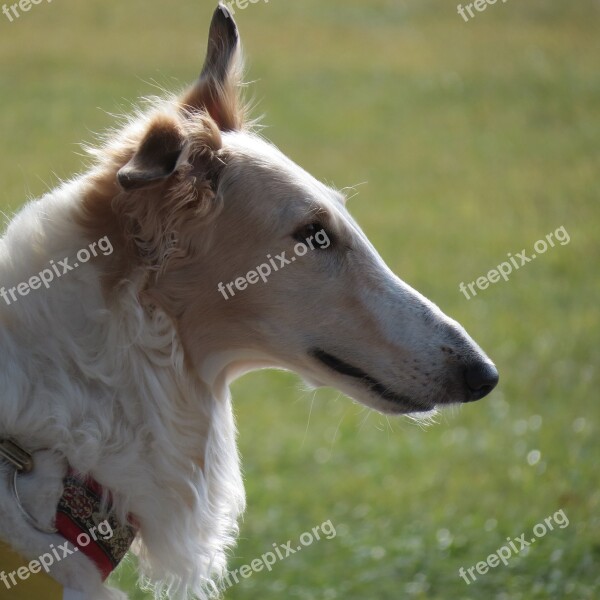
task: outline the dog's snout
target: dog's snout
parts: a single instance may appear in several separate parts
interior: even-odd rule
[[[477,361],[467,364],[464,370],[464,377],[468,390],[468,394],[467,402],[478,400],[486,396],[494,389],[498,382],[499,376],[497,369],[491,362]]]

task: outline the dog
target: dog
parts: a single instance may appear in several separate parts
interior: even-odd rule
[[[426,413],[450,404],[471,402],[487,395],[498,382],[497,368],[457,322],[391,272],[347,211],[344,194],[316,180],[258,134],[241,96],[242,61],[238,30],[230,12],[220,3],[210,25],[207,55],[198,81],[180,95],[156,100],[113,132],[93,152],[93,166],[85,173],[26,205],[10,223],[0,245],[0,542],[29,562],[56,550],[49,574],[76,597],[98,600],[127,597],[103,584],[112,564],[83,548],[108,514],[119,543],[115,564],[133,541],[142,576],[170,598],[212,597],[226,568],[226,552],[234,544],[245,502],[229,388],[233,379],[256,368],[277,367],[296,372],[312,386],[331,386],[370,408],[391,415]],[[70,529],[87,506],[82,523],[96,525],[76,538]],[[79,551],[57,560],[69,534]]]

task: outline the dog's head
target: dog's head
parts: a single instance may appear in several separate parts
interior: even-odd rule
[[[191,365],[211,384],[223,384],[249,369],[273,366],[293,370],[314,384],[332,386],[365,404],[386,413],[424,412],[444,404],[474,401],[488,394],[499,380],[496,368],[461,326],[391,272],[346,209],[344,195],[318,181],[245,125],[245,109],[239,95],[241,66],[238,31],[230,13],[220,5],[211,23],[207,58],[199,80],[183,97],[161,108],[126,134],[127,146],[118,156],[118,180],[122,190],[112,202],[122,228],[122,236],[133,250],[136,262],[149,273],[141,296],[146,304],[160,307],[174,320]]]

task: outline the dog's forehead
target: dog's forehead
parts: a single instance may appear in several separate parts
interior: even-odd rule
[[[319,209],[345,212],[345,196],[337,190],[321,182],[290,159],[274,145],[257,135],[245,132],[229,132],[223,135],[224,149],[243,180],[247,192],[255,188],[263,197],[264,202],[269,195],[275,202],[285,205],[286,212],[292,210],[314,210]]]

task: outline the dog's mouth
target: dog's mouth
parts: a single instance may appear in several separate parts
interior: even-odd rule
[[[406,413],[413,412],[422,412],[430,410],[434,407],[425,407],[412,399],[404,395],[396,393],[390,388],[361,369],[350,364],[319,348],[314,348],[309,351],[309,355],[330,369],[344,376],[352,378],[359,381],[368,391],[379,398],[395,405],[399,411]]]

